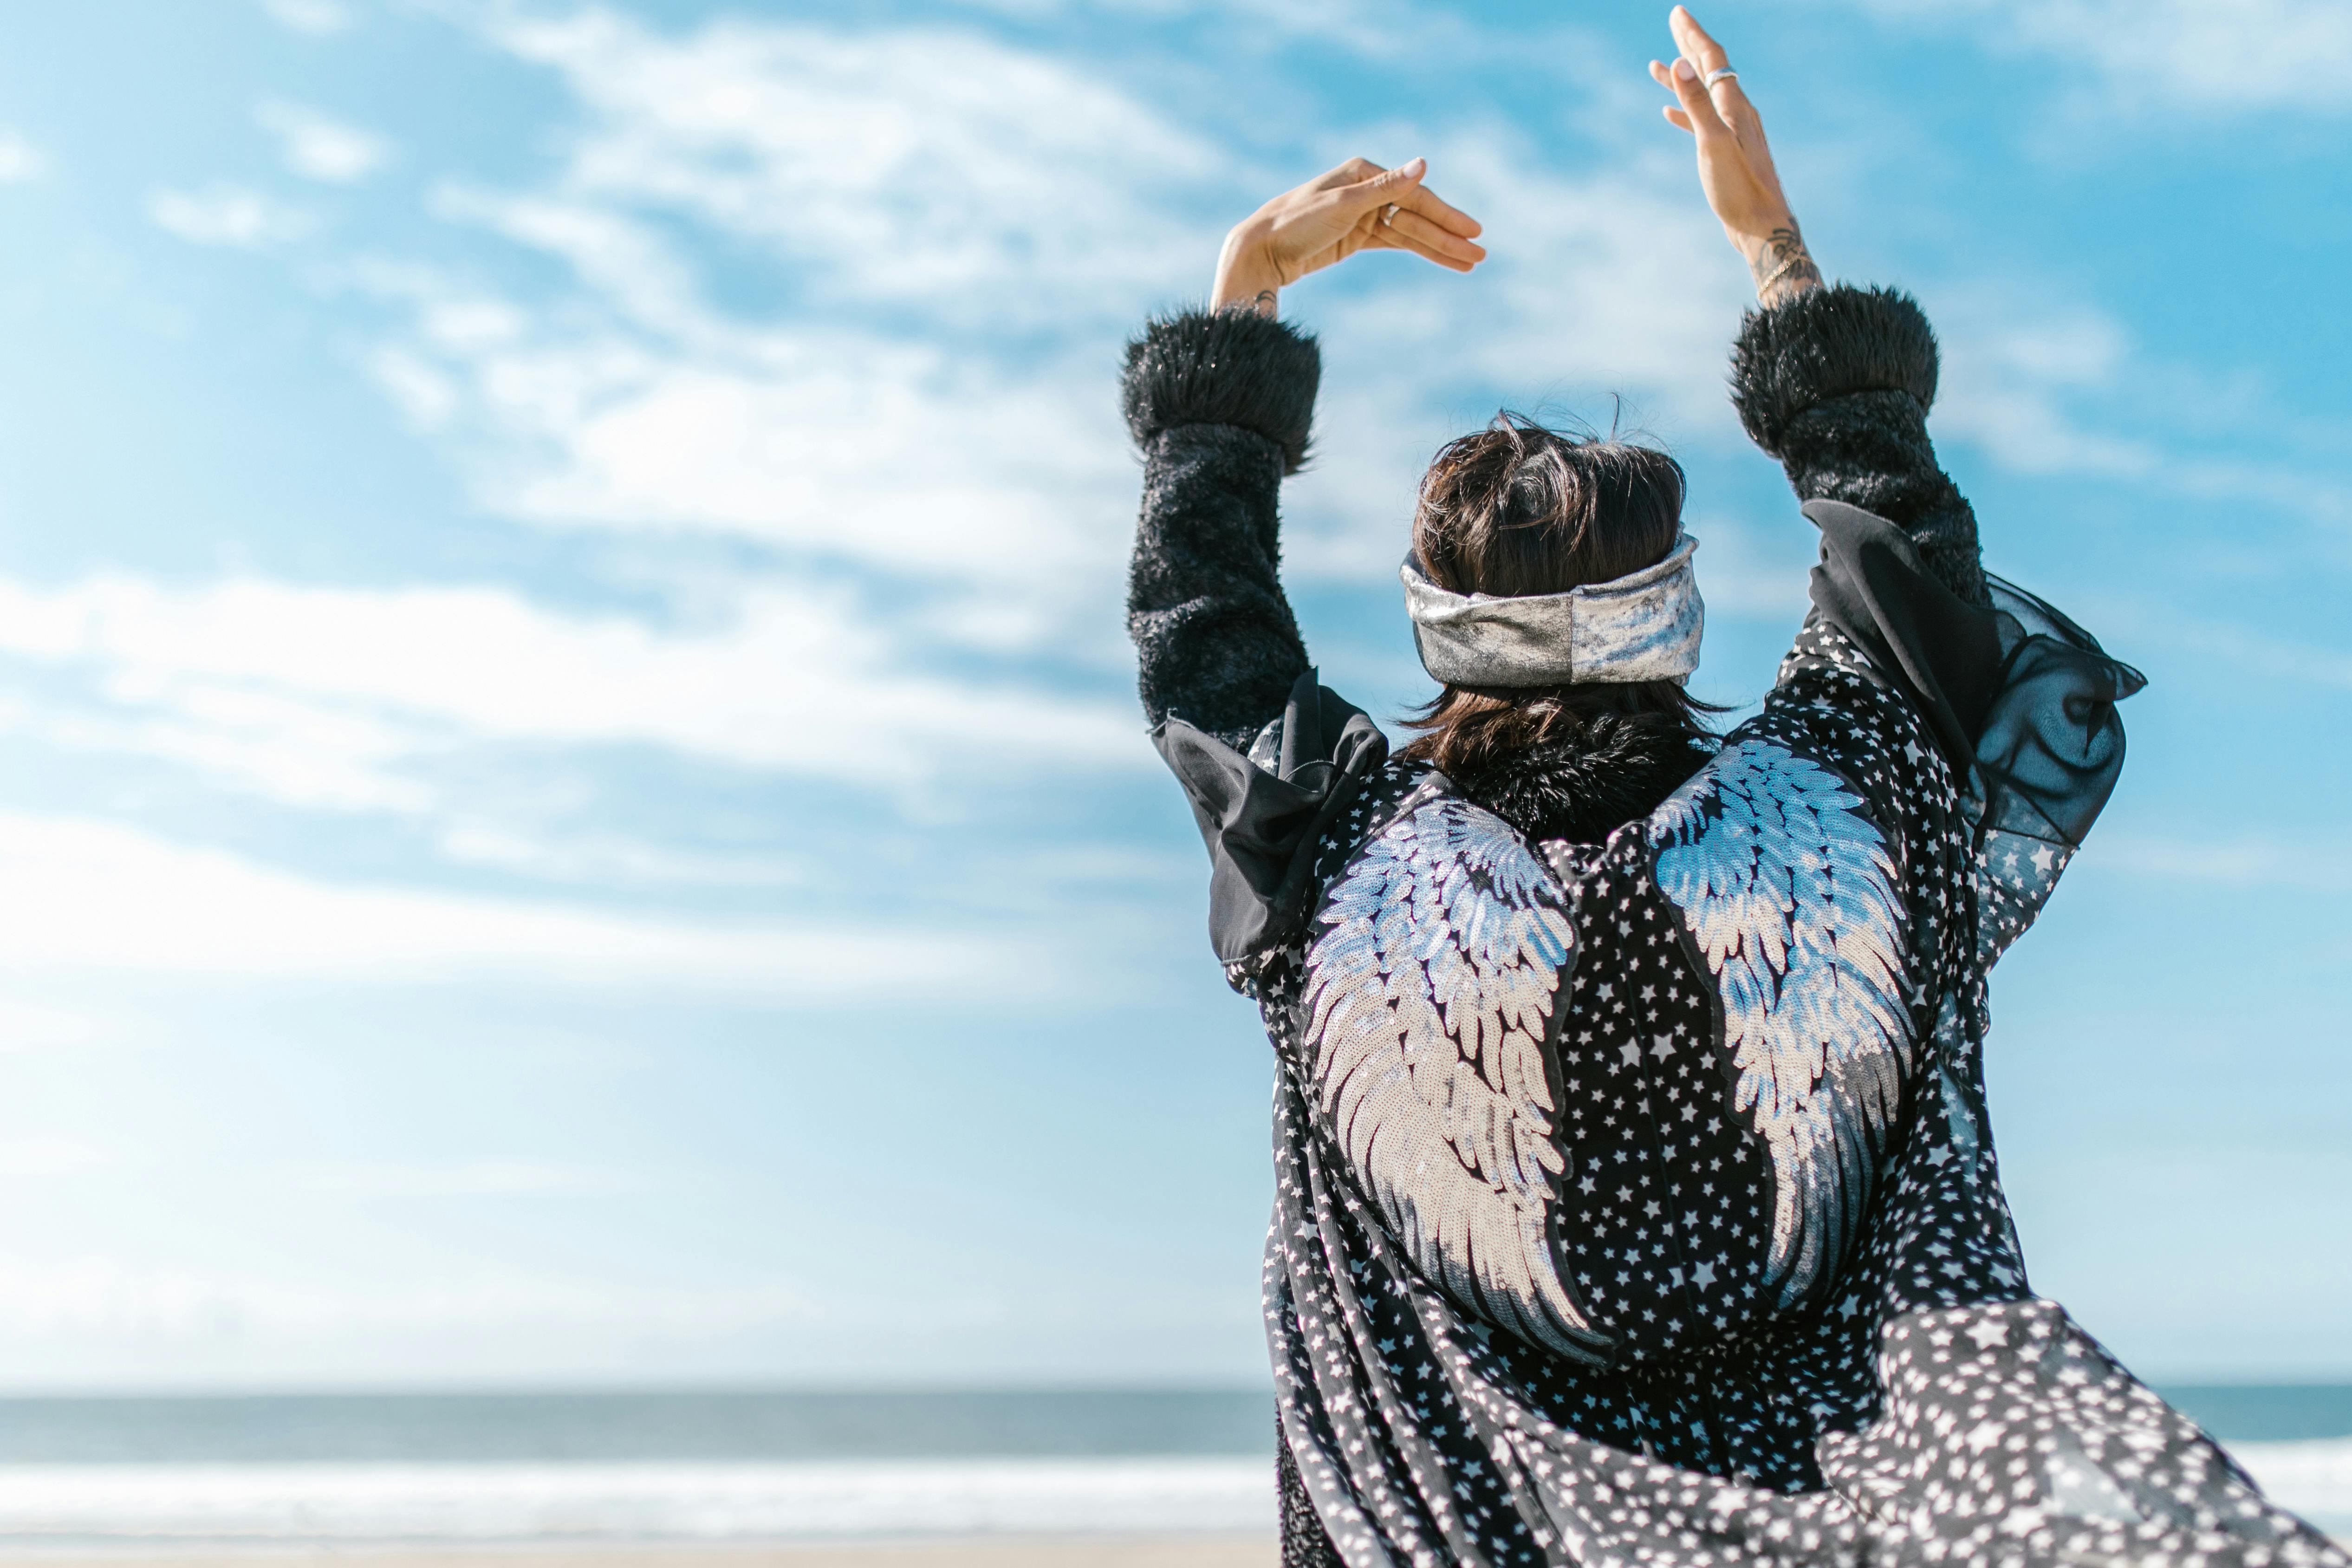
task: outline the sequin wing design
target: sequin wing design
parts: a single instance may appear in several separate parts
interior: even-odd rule
[[[1859,813],[1860,799],[1829,771],[1769,741],[1749,740],[1730,747],[1655,813],[1650,826],[1659,886],[1679,910],[1718,987],[1736,1110],[1764,1140],[1774,1170],[1775,1198],[1767,1279],[1785,1309],[1834,1273],[1866,1205],[1911,1063],[1911,1022],[1904,999],[1904,910],[1893,861],[1879,830]]]
[[[1424,1275],[1498,1325],[1562,1354],[1594,1362],[1603,1338],[1591,1331],[1562,1277],[1555,1227],[1564,1156],[1556,1140],[1555,1068],[1548,1057],[1556,997],[1576,942],[1565,890],[1503,821],[1455,797],[1440,796],[1407,811],[1367,845],[1328,897],[1307,959],[1305,1047],[1310,1085],[1359,1182]]]

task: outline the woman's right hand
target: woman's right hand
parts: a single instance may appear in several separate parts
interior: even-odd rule
[[[1694,135],[1702,187],[1727,237],[1748,263],[1762,303],[1771,305],[1822,284],[1822,275],[1807,250],[1780,183],[1759,115],[1734,75],[1723,74],[1710,89],[1706,79],[1728,66],[1724,49],[1677,4],[1668,17],[1679,55],[1671,68],[1654,60],[1649,68],[1654,79],[1675,93],[1679,105],[1664,110],[1667,120]]]
[[[1393,170],[1357,158],[1272,200],[1230,232],[1220,255],[1211,308],[1251,307],[1274,314],[1279,289],[1365,248],[1405,248],[1450,269],[1467,273],[1487,255],[1475,240],[1482,226],[1422,185],[1426,162],[1419,157]]]

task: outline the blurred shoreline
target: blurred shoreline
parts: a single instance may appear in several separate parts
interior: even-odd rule
[[[1019,1392],[154,1396],[0,1400],[0,1568],[115,1568],[137,1563],[202,1568],[362,1562],[382,1568],[528,1568],[560,1563],[620,1568],[1269,1568],[1275,1553],[1272,1398],[1262,1390]],[[2281,1385],[2174,1390],[2280,1505],[2339,1535],[2352,1530],[2352,1386]]]
[[[927,1541],[783,1544],[697,1544],[628,1546],[571,1543],[506,1546],[289,1546],[230,1550],[159,1546],[133,1550],[117,1546],[86,1552],[0,1549],[0,1563],[8,1568],[132,1568],[161,1563],[174,1568],[302,1568],[302,1564],[360,1563],[371,1568],[546,1568],[558,1563],[582,1563],[593,1568],[1273,1568],[1276,1544],[1270,1533],[1224,1536],[1140,1537],[994,1537]]]

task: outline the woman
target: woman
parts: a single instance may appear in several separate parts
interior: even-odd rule
[[[1782,462],[1822,541],[1810,614],[1759,715],[1717,742],[1684,692],[1701,630],[1678,466],[1643,447],[1559,437],[1508,416],[1442,450],[1423,485],[1402,579],[1423,661],[1444,688],[1399,755],[1361,712],[1317,682],[1277,580],[1276,489],[1304,457],[1318,371],[1315,344],[1276,318],[1279,289],[1362,247],[1402,247],[1464,273],[1484,259],[1476,224],[1425,189],[1421,160],[1388,172],[1358,161],[1270,203],[1227,240],[1210,310],[1154,322],[1131,349],[1123,395],[1147,468],[1129,606],[1155,742],[1187,789],[1212,854],[1212,939],[1234,984],[1259,1002],[1276,1055],[1277,1205],[1265,1263],[1286,1563],[2346,1562],[2324,1538],[2266,1503],[2222,1454],[2028,1288],[1986,1132],[1981,1070],[1987,970],[2036,913],[2111,789],[2123,752],[2114,705],[2140,681],[2054,611],[1980,571],[1973,512],[1938,467],[1924,425],[1937,374],[1934,336],[1906,296],[1823,284],[1780,192],[1757,117],[1715,43],[1678,7],[1669,120],[1695,136],[1704,191],[1759,289],[1733,351],[1733,395],[1748,432]]]

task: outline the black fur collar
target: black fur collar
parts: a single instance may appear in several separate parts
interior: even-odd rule
[[[1715,744],[1680,728],[1614,714],[1602,714],[1565,725],[1555,738],[1454,776],[1454,783],[1469,800],[1502,817],[1531,842],[1549,838],[1596,843],[1617,827],[1653,810],[1712,757]]]

